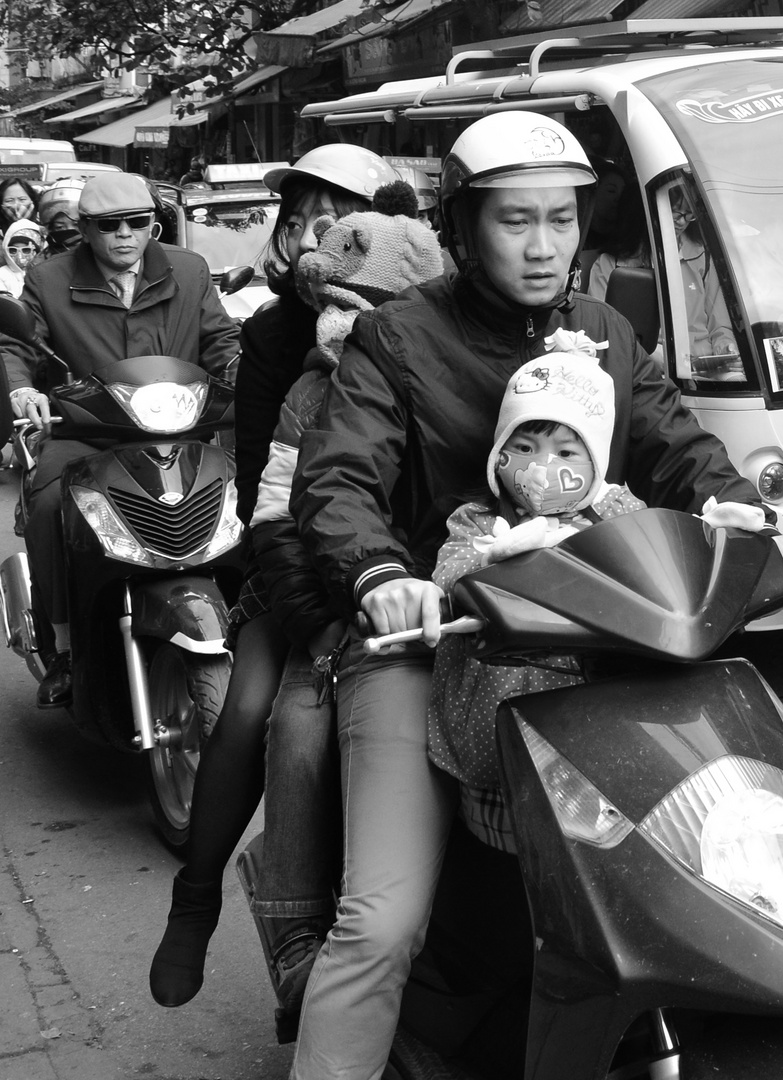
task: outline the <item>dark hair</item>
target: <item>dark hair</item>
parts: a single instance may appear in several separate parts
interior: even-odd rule
[[[611,240],[606,245],[606,250],[619,259],[642,255],[651,266],[650,240],[641,192],[637,183],[632,182],[625,188],[618,204],[618,228]]]
[[[295,287],[287,250],[286,237],[287,222],[315,193],[322,192],[328,193],[339,218],[343,217],[350,213],[370,210],[371,201],[347,192],[343,189],[305,175],[299,177],[294,174],[284,183],[276,221],[269,241],[264,253],[264,268],[270,289],[279,295]]]
[[[25,179],[21,177],[7,177],[0,185],[0,204],[10,186],[17,185],[21,186],[31,201],[33,206],[33,216],[37,215],[37,210],[39,198],[39,194],[33,186]],[[11,223],[12,219],[8,217],[0,205],[0,219],[5,223]]]
[[[516,427],[512,433],[521,432],[524,434],[530,434],[551,436],[558,427],[569,427],[559,421],[539,418],[522,422]]]

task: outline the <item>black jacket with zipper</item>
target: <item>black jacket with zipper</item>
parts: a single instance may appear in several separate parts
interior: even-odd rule
[[[525,309],[505,302],[489,289],[462,279],[441,278],[405,291],[398,298],[358,317],[339,367],[331,379],[318,427],[303,436],[290,507],[316,567],[347,615],[355,613],[365,589],[404,575],[430,578],[449,514],[470,494],[486,488],[485,470],[502,397],[509,377],[526,361],[546,354],[545,340],[557,327],[584,332],[596,343],[608,342],[598,353],[601,366],[613,377],[616,397],[616,420],[606,481],[626,484],[649,505],[699,513],[708,497],[761,505],[754,487],[735,471],[720,440],[703,430],[682,403],[678,390],[637,343],[629,322],[604,303],[577,293],[570,307]],[[363,582],[366,571],[375,569],[370,585]]]

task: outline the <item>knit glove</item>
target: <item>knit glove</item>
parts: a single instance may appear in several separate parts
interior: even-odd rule
[[[552,547],[579,531],[576,527],[560,525],[558,519],[540,516],[511,527],[505,519],[499,517],[494,521],[492,534],[474,538],[473,547],[482,554],[482,565],[488,565],[534,549]]]
[[[718,503],[714,495],[706,501],[702,509],[701,519],[709,524],[714,528],[729,527],[739,528],[751,532],[760,532],[765,526],[765,516],[762,508],[735,502]]]

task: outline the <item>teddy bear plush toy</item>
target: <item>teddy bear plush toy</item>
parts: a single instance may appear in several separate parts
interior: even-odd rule
[[[425,281],[443,272],[443,261],[437,236],[427,224],[417,220],[418,206],[416,195],[410,185],[402,180],[378,188],[369,212],[354,212],[337,221],[327,215],[318,219],[313,227],[320,244],[317,250],[303,254],[297,269],[299,293],[321,313],[317,321],[316,335],[319,352],[328,363],[336,366],[342,354],[344,340],[360,310],[368,310],[393,297],[407,286]]]

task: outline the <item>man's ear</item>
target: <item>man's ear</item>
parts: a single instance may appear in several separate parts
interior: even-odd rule
[[[152,239],[159,240],[163,230],[163,226],[159,221],[155,221],[152,225],[150,234]]]
[[[87,222],[85,218],[80,218],[78,223],[78,227],[83,241],[88,244],[89,244],[87,233]]]

